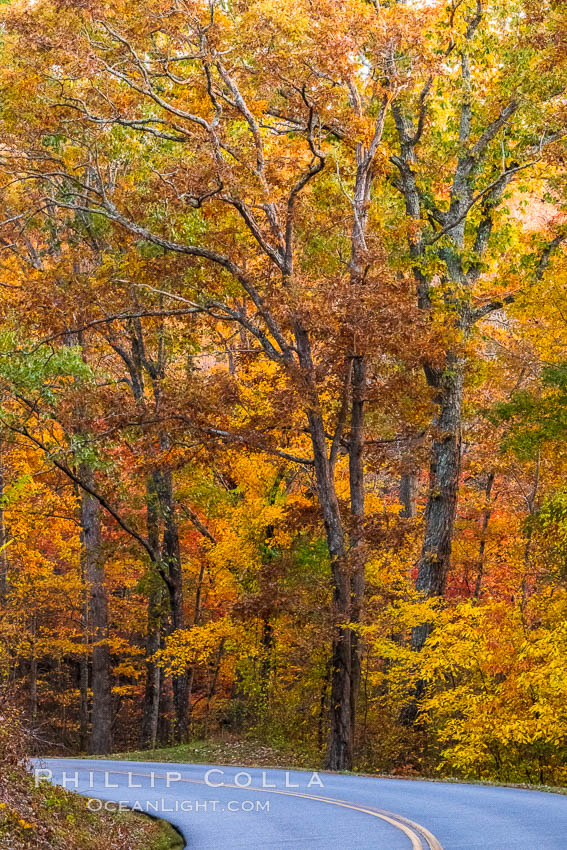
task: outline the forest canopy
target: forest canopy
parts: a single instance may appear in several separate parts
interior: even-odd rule
[[[561,0],[342,0],[34,0],[1,7],[0,154],[0,698],[21,710],[41,750],[104,753],[228,734],[279,745],[292,740],[298,757],[330,767],[562,784],[567,781],[567,318],[567,10]]]

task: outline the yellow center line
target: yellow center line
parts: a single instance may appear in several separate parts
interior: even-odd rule
[[[224,782],[218,786],[212,786],[202,780],[186,777],[179,777],[174,780],[192,784],[204,785],[210,788],[214,787],[231,788],[242,792],[247,791],[253,791],[259,793],[268,793],[296,797],[343,807],[379,818],[401,831],[409,838],[413,850],[425,850],[419,834],[424,837],[430,846],[430,850],[443,850],[442,846],[433,834],[424,827],[402,816],[357,805],[351,802],[292,791],[285,791],[277,789],[259,788],[255,786],[243,786]],[[95,772],[130,776],[168,780],[171,776],[159,774],[154,771],[147,773],[110,769],[100,768],[88,768],[88,772]]]

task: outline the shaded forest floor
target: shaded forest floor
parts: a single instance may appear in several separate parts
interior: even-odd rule
[[[21,766],[0,760],[0,847],[4,850],[180,850],[184,844],[178,834],[167,822],[150,819],[142,815],[130,812],[113,813],[89,811],[84,797],[44,782],[36,789],[33,775]]]

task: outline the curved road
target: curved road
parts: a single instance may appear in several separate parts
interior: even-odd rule
[[[69,759],[47,759],[34,762],[36,774],[90,797],[89,808],[129,806],[165,818],[181,829],[190,850],[341,850],[564,850],[567,846],[567,797],[528,790],[434,782],[385,779],[335,774],[185,764]]]

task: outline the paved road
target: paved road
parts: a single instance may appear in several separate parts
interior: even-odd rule
[[[90,797],[89,807],[128,805],[168,819],[182,831],[190,850],[392,850],[567,850],[567,797],[519,789],[372,778],[332,774],[198,765],[96,760],[47,759],[35,764],[49,779]]]

